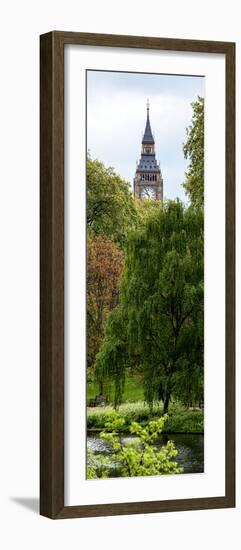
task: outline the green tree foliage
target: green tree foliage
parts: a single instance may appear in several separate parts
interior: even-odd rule
[[[151,405],[154,401],[162,399],[164,403],[164,412],[167,412],[170,396],[177,395],[181,400],[190,399],[189,388],[192,387],[192,400],[201,399],[203,383],[203,214],[202,209],[185,208],[180,201],[170,201],[154,212],[141,229],[132,233],[128,239],[126,259],[119,304],[117,308],[113,310],[108,319],[105,338],[96,359],[96,376],[114,380],[117,386],[115,401],[116,406],[121,400],[126,368],[138,369],[142,373],[146,401]]]
[[[108,316],[111,310],[116,306],[118,299],[119,281],[121,276],[124,260],[123,250],[124,250],[128,234],[143,225],[150,214],[160,208],[158,201],[150,200],[143,201],[134,199],[129,183],[123,180],[110,168],[106,168],[102,162],[87,157],[87,218],[88,240],[87,289],[87,345],[88,375],[90,380],[93,363],[101,345]],[[119,377],[114,388],[117,401],[122,393],[123,377]],[[105,394],[109,393],[103,374],[98,381],[101,394],[105,384]],[[119,356],[119,363],[122,359],[120,350],[118,350]],[[108,346],[111,353],[110,342]]]
[[[88,456],[87,479],[110,477],[113,470],[113,464],[117,464],[118,476],[126,477],[177,474],[182,473],[183,469],[173,459],[177,456],[178,452],[175,447],[174,443],[170,441],[159,450],[154,445],[158,436],[162,431],[167,417],[164,416],[156,420],[150,421],[144,428],[138,422],[132,422],[130,429],[130,433],[137,437],[132,441],[124,444],[121,437],[116,433],[124,428],[125,420],[114,411],[106,422],[105,431],[101,433],[101,437],[107,441],[109,446],[108,457],[95,456],[90,452]]]
[[[105,235],[113,240],[123,246],[128,232],[136,223],[138,215],[136,206],[130,188],[129,183],[123,180],[116,174],[112,168],[106,168],[102,162],[88,158],[87,163],[87,224],[89,235]]]
[[[110,239],[99,235],[93,239],[89,238],[87,245],[87,307],[88,337],[87,362],[89,369],[94,361],[102,340],[106,321],[111,310],[117,305],[119,290],[119,281],[123,269],[124,259],[123,251]]]
[[[193,115],[191,124],[187,129],[187,140],[183,147],[184,154],[185,158],[189,160],[189,164],[188,169],[185,175],[185,179],[183,186],[185,189],[193,206],[203,206],[204,200],[204,99],[198,96],[198,100],[192,103]]]
[[[117,407],[121,402],[124,389],[126,371],[129,369],[131,358],[128,352],[127,332],[126,330],[128,321],[123,308],[120,304],[110,313],[106,327],[105,334],[99,353],[96,355],[95,370],[95,378],[99,385],[102,384],[104,393],[108,395],[111,382],[114,382],[114,406]]]

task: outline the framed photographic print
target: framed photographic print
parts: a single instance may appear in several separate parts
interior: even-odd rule
[[[41,335],[40,512],[51,519],[235,507],[235,43],[77,33],[53,31],[40,37],[41,244]]]

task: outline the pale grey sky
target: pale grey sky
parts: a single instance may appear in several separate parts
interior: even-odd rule
[[[129,181],[132,186],[136,163],[141,153],[141,142],[145,127],[146,119],[146,103],[148,98],[150,103],[150,122],[156,145],[156,158],[160,162],[164,183],[164,198],[174,198],[178,197],[182,200],[187,200],[182,184],[187,166],[187,162],[184,158],[182,146],[186,139],[186,127],[190,124],[192,116],[191,102],[196,100],[198,95],[204,96],[205,78],[196,76],[185,76],[97,71],[87,71],[87,147],[90,151],[92,158],[98,158],[107,166],[112,166],[121,177]]]

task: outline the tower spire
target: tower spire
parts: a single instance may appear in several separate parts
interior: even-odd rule
[[[154,140],[151,129],[149,116],[149,112],[150,108],[149,99],[147,99],[147,114],[146,125],[144,135],[142,140],[142,144],[150,144],[154,145]]]

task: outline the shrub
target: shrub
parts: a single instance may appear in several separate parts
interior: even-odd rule
[[[176,414],[170,415],[165,426],[165,433],[176,433],[180,432],[185,433],[203,433],[204,429],[204,417],[202,411],[193,411],[187,410]]]
[[[125,424],[123,427],[123,431],[128,431],[130,425],[133,420],[138,422],[145,423],[152,418],[159,417],[162,409],[159,404],[154,405],[151,413],[149,407],[144,401],[138,401],[134,403],[129,403],[127,402],[119,406],[118,411],[119,415],[125,420]],[[112,406],[107,406],[103,407],[99,407],[91,408],[91,407],[87,409],[87,424],[89,428],[103,429],[108,418],[110,413],[114,410]]]
[[[117,464],[118,475],[121,477],[127,477],[178,474],[183,472],[183,468],[179,466],[173,459],[177,456],[178,452],[175,447],[174,443],[170,441],[159,450],[153,444],[161,432],[167,419],[166,415],[156,420],[149,421],[147,425],[143,428],[138,422],[132,422],[130,428],[130,432],[137,437],[124,445],[117,433],[124,430],[125,422],[124,418],[114,411],[109,416],[105,424],[106,431],[101,433],[101,437],[108,442],[110,449],[108,456],[104,457],[95,456],[91,453],[88,454],[87,478],[91,479],[111,477],[111,472],[114,464]]]

